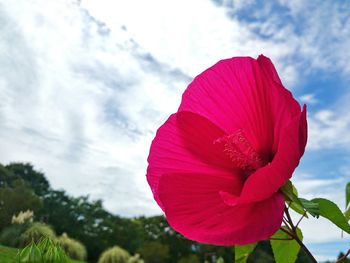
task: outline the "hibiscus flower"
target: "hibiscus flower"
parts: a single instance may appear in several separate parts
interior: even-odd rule
[[[148,160],[147,179],[155,199],[163,211],[170,225],[187,238],[204,243],[219,245],[241,245],[267,239],[280,228],[284,211],[284,197],[279,190],[290,178],[304,152],[307,138],[306,105],[302,109],[289,91],[282,84],[270,59],[261,55],[256,59],[248,57],[238,57],[222,60],[196,77],[184,92],[178,112],[172,115],[168,119],[158,130],[152,143]]]

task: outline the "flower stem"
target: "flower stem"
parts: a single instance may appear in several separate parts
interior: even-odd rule
[[[295,227],[297,228],[300,223],[305,216],[306,214],[306,210],[304,213],[297,223]]]
[[[304,244],[297,234],[297,226],[293,226],[295,225],[293,223],[287,207],[285,207],[285,212],[287,219],[288,224],[289,222],[289,226],[287,226],[289,229],[289,231],[284,231],[287,233],[292,237],[295,239],[295,240],[309,257],[313,263],[317,263],[317,261],[308,249]],[[298,225],[300,222],[299,220]],[[281,230],[283,230],[282,227]]]
[[[317,263],[317,261],[308,249],[301,240],[297,237],[295,239],[296,241],[301,247],[304,251],[310,258],[312,262]]]
[[[337,260],[336,263],[339,263],[345,260],[346,258],[347,260],[347,257],[350,253],[350,248],[345,255]]]

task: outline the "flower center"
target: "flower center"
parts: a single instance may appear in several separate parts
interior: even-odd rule
[[[235,131],[235,133],[221,137],[214,141],[214,144],[217,143],[223,144],[224,149],[224,153],[229,157],[236,167],[242,170],[244,175],[245,179],[251,174],[264,165],[263,161],[260,157],[257,151],[252,147],[250,143],[247,139],[242,129]]]

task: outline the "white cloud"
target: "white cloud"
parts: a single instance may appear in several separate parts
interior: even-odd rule
[[[341,148],[348,151],[350,144],[350,136],[349,132],[350,128],[350,115],[348,112],[344,112],[344,108],[343,109],[327,110],[320,110],[308,116],[309,133],[308,138],[308,143],[307,148],[313,150],[319,150],[327,148]],[[343,107],[347,107],[346,105]]]
[[[1,115],[1,145],[3,150],[0,155],[2,162],[17,161],[30,161],[45,171],[54,187],[62,187],[75,194],[91,194],[92,197],[113,200],[105,203],[108,209],[130,215],[159,212],[151,198],[145,179],[146,158],[153,131],[166,117],[169,112],[176,110],[180,97],[179,86],[185,86],[185,75],[180,76],[181,71],[176,72],[174,68],[166,67],[162,70],[163,80],[155,72],[160,65],[148,58],[149,67],[153,63],[155,68],[148,71],[143,68],[147,62],[147,53],[132,43],[122,30],[115,30],[113,36],[99,32],[102,28],[78,6],[73,2],[57,2],[43,6],[41,1],[24,2],[0,5],[3,21],[0,33],[3,40],[0,52],[1,70],[0,93],[2,98]],[[180,79],[168,84],[177,73]],[[100,183],[110,181],[108,185]]]
[[[337,72],[342,73],[346,79],[350,71],[350,67],[348,62],[350,58],[349,45],[350,47],[350,22],[347,11],[350,7],[350,2],[318,1],[306,1],[296,0],[292,1],[280,0],[278,2],[281,8],[276,10],[276,3],[268,2],[264,3],[257,1],[254,3],[261,6],[254,9],[249,5],[242,9],[246,11],[249,9],[254,17],[258,19],[257,22],[246,21],[246,24],[260,34],[272,40],[282,42],[287,42],[291,52],[288,53],[294,64],[299,63],[296,67],[304,73],[314,72],[320,69],[332,73]]]
[[[345,207],[345,186],[348,180],[350,179],[349,174],[339,171],[339,175],[335,178],[321,178],[305,173],[297,173],[293,177],[293,182],[298,190],[299,195],[304,198],[309,199],[320,197],[329,199],[335,201],[341,208]]]
[[[97,2],[89,0],[83,0],[82,5],[94,16],[107,24],[112,30],[124,25],[135,41],[164,63],[170,63],[176,67],[181,68],[187,75],[194,76],[221,59],[236,56],[250,56],[255,57],[262,53],[272,58],[279,70],[281,76],[287,85],[294,83],[298,75],[297,71],[292,63],[286,63],[285,58],[293,52],[295,47],[287,41],[275,41],[268,39],[264,39],[254,33],[249,26],[242,23],[238,20],[229,17],[224,9],[209,1],[169,1],[153,0],[145,2],[132,0],[127,2],[121,1],[104,0]]]
[[[319,103],[319,101],[315,96],[315,94],[305,94],[301,96],[300,95],[299,99],[302,104],[314,105],[315,104]]]

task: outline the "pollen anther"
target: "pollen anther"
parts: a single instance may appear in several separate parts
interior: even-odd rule
[[[236,167],[242,169],[246,173],[250,174],[259,168],[263,166],[263,162],[259,155],[256,151],[251,145],[247,139],[243,131],[244,130],[239,129],[234,133],[221,137],[214,141],[214,144],[218,143],[223,144],[224,149],[224,153],[227,154]]]

